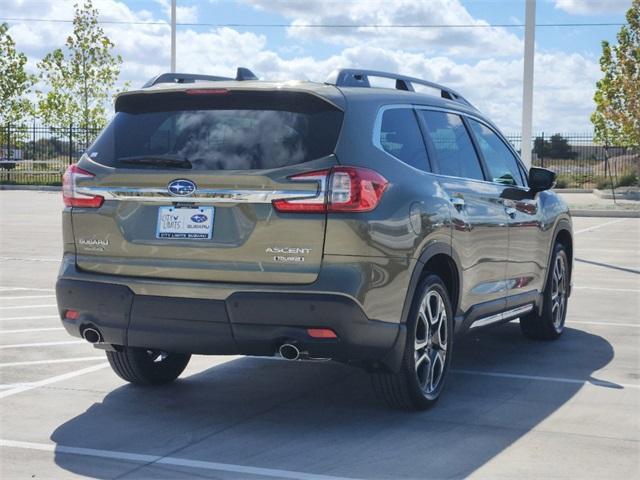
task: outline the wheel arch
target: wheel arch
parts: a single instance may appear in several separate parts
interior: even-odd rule
[[[566,251],[569,262],[570,272],[570,278],[571,280],[573,265],[573,237],[571,221],[567,218],[561,218],[557,223],[555,228],[552,242],[549,249],[547,265],[547,274],[545,277],[545,281],[548,275],[549,266],[553,253],[554,246],[558,242],[562,244]]]
[[[544,283],[544,288],[546,288],[550,272],[550,266],[556,243],[561,243],[565,249],[569,263],[569,289],[568,296],[570,296],[572,287],[573,257],[573,235],[571,222],[569,218],[561,218],[556,224],[550,245],[549,245],[547,262],[545,270]],[[538,314],[541,314],[543,306],[542,293],[541,293],[537,308],[538,310]]]
[[[461,274],[458,261],[456,260],[457,256],[449,244],[438,242],[430,245],[425,248],[420,255],[412,273],[411,278],[403,306],[401,323],[406,324],[412,301],[416,289],[419,282],[428,272],[437,274],[443,280],[451,298],[452,305],[454,312],[459,304]]]
[[[458,258],[450,244],[442,242],[437,242],[429,245],[422,251],[415,264],[404,301],[400,322],[401,329],[393,349],[382,362],[389,371],[396,371],[400,366],[405,346],[406,336],[406,326],[413,298],[420,280],[428,273],[435,273],[442,279],[449,293],[454,313],[454,323],[456,317],[455,313],[460,303],[460,289],[461,273]],[[454,331],[458,328],[454,325]]]

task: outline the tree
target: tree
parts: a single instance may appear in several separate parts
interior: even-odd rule
[[[27,73],[25,67],[27,60],[26,55],[17,51],[15,47],[15,43],[8,33],[8,25],[4,22],[0,27],[0,124],[20,125],[23,120],[33,113],[32,103],[27,96],[35,82],[35,76]]]
[[[604,75],[602,79],[597,82],[597,89],[594,98],[597,108],[590,118],[595,128],[595,136],[597,140],[608,144],[633,145],[640,145],[640,0],[633,0],[632,4],[626,15],[627,25],[622,26],[617,35],[617,45],[612,46],[606,41],[602,42],[602,55],[600,61],[600,65]]]
[[[41,71],[41,79],[50,87],[47,92],[39,92],[38,110],[43,120],[51,125],[63,126],[74,125],[84,128],[102,128],[107,122],[105,104],[113,93],[120,71],[121,57],[112,53],[114,46],[98,23],[98,11],[94,8],[91,0],[84,0],[83,4],[76,3],[73,24],[73,33],[67,38],[65,50],[58,48],[46,55],[38,65]]]
[[[570,159],[574,158],[576,154],[572,150],[567,140],[558,133],[552,135],[549,144],[549,158],[566,159]]]
[[[572,159],[576,157],[576,152],[573,152],[571,147],[566,139],[561,134],[557,133],[550,137],[550,140],[547,140],[542,137],[535,137],[533,152],[540,158]]]
[[[549,150],[550,146],[548,141],[543,139],[543,137],[537,136],[534,141],[533,153],[537,155],[538,158],[544,158],[549,156]]]

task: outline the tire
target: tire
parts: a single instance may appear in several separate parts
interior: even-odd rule
[[[113,370],[119,377],[133,384],[146,385],[160,385],[172,382],[184,371],[190,359],[191,354],[183,354],[169,353],[141,348],[122,347],[122,351],[107,351],[106,355]]]
[[[405,350],[399,372],[372,372],[372,383],[376,394],[392,407],[407,410],[422,410],[432,407],[441,395],[452,356],[453,338],[453,316],[451,303],[447,289],[441,279],[436,274],[428,274],[419,284],[413,299],[407,326]]]
[[[558,338],[563,332],[566,318],[570,277],[571,273],[567,255],[563,245],[556,242],[549,268],[549,272],[543,295],[542,315],[536,310],[520,319],[520,326],[523,333],[527,338],[538,340],[553,340]]]

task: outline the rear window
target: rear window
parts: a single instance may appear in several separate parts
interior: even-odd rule
[[[231,170],[268,169],[297,164],[330,155],[334,151],[342,121],[343,113],[331,104],[313,95],[296,92],[249,92],[223,91],[217,94],[189,94],[182,92],[159,94],[143,94],[120,97],[116,104],[117,114],[86,153],[93,161],[116,168],[181,168],[203,170]]]
[[[414,110],[409,108],[395,108],[384,111],[382,119],[380,134],[380,144],[384,150],[409,165],[413,167],[424,171],[428,170],[426,149],[424,143],[415,115]]]

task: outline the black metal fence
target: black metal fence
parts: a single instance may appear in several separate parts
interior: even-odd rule
[[[0,125],[0,184],[60,185],[62,174],[68,165],[77,161],[83,152],[98,135],[99,129],[70,126],[59,127],[41,126],[35,122],[30,125]],[[561,134],[547,135],[542,133],[533,137],[533,164],[554,170],[558,175],[557,188],[607,188],[611,186],[637,185],[640,174],[640,146],[603,145],[595,144],[590,134]],[[507,135],[507,139],[520,151],[522,138],[518,135]]]
[[[640,175],[640,146],[610,145],[596,144],[590,134],[559,134],[547,135],[542,133],[533,137],[532,142],[532,164],[555,171],[558,174],[556,188],[608,188],[612,186],[625,186],[638,185],[638,179]],[[520,153],[521,150],[521,135],[507,135],[507,138]]]
[[[0,184],[40,185],[60,185],[62,176],[67,166],[77,161],[88,146],[93,142],[100,130],[93,128],[81,128],[73,125],[56,127],[44,126],[33,123],[29,125],[8,125],[0,126]]]

